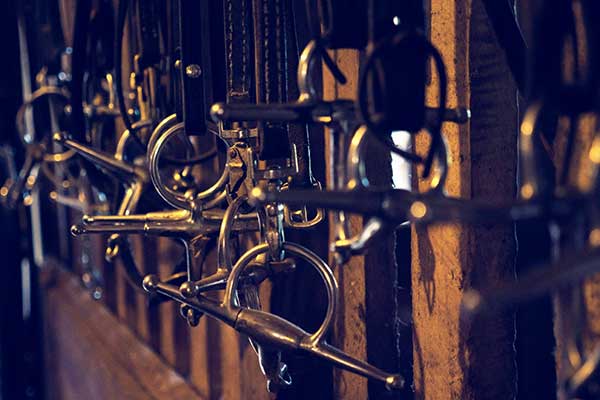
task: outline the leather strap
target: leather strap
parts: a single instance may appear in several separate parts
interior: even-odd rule
[[[299,14],[297,4],[288,0],[225,0],[224,6],[225,16],[225,36],[227,83],[227,104],[246,104],[259,103],[276,105],[296,101],[299,95],[296,80],[296,76],[300,51],[311,38],[310,30],[306,20],[298,22],[299,16],[306,17],[305,10],[301,8]],[[292,124],[280,122],[268,121],[257,123],[259,136],[258,143],[260,159],[268,161],[268,166],[284,166],[291,156],[290,143],[296,146],[299,173],[289,182],[295,186],[305,187],[314,183],[310,167],[310,154],[308,129],[306,124]],[[247,11],[250,5],[252,12]]]
[[[207,118],[212,99],[210,44],[211,37],[210,32],[210,15],[209,0],[179,0],[179,39],[181,47],[180,54],[181,62],[179,72],[183,90],[181,95],[182,105],[182,119],[184,123],[186,134],[191,135],[208,135],[207,124]]]
[[[91,47],[95,49],[101,49],[92,53],[87,57],[93,57],[92,62],[95,68],[99,69],[99,72],[89,71],[93,75],[104,76],[105,73],[113,70],[114,66],[114,53],[113,49],[114,43],[114,10],[111,2],[104,0],[99,3],[96,9],[92,11],[89,27],[89,42]]]
[[[252,0],[224,0],[224,6],[225,24],[224,28],[226,59],[226,100],[228,104],[243,103],[252,103],[256,102],[254,66],[253,27]]]
[[[294,101],[299,97],[299,92],[296,79],[300,53],[309,41],[311,37],[309,22],[305,20],[306,14],[303,10],[296,8],[291,10],[291,14],[290,21],[287,25],[288,47],[288,76],[290,77],[288,85],[288,101]],[[304,188],[312,186],[315,182],[312,172],[311,166],[310,131],[311,127],[303,123],[290,123],[288,129],[288,141],[295,146],[296,150],[298,173],[290,178],[289,185],[292,188]]]
[[[136,3],[137,7],[138,23],[136,35],[137,35],[138,51],[140,58],[139,62],[141,70],[159,64],[161,60],[160,43],[158,5],[155,0],[138,0]]]
[[[82,0],[77,2],[74,26],[73,45],[71,71],[72,75],[71,96],[71,103],[72,107],[70,132],[72,137],[78,140],[84,140],[85,125],[85,121],[83,109],[83,84],[85,68],[86,52],[89,30],[90,15],[92,7],[91,0]]]
[[[266,104],[287,102],[288,96],[288,55],[286,47],[289,39],[286,31],[281,30],[290,23],[288,2],[284,0],[253,0],[253,7],[255,43],[257,91],[257,102]],[[288,124],[273,122],[262,122],[258,124],[259,130],[259,159],[268,160],[275,163],[290,156],[290,145],[288,139]]]

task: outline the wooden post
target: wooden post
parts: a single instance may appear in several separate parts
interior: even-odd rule
[[[159,315],[159,311],[156,307],[148,308],[149,303],[147,293],[143,293],[136,291],[136,289],[130,286],[129,288],[136,296],[136,316],[137,318],[136,331],[143,341],[150,345],[154,350],[159,350],[160,346],[160,335],[159,330],[160,324]],[[156,274],[158,271],[157,254],[158,240],[156,237],[145,237],[135,236],[132,241],[132,245],[135,256],[136,264],[140,267],[140,271],[143,276],[147,274]]]
[[[190,356],[189,352],[190,340],[189,329],[187,323],[179,314],[179,306],[176,302],[167,301],[159,306],[160,320],[160,353],[177,372],[185,376],[190,372]],[[173,271],[174,264],[181,256],[181,251],[172,239],[160,237],[157,241],[158,252],[157,259],[159,277],[168,277]]]
[[[444,224],[413,228],[413,251],[412,272],[414,338],[414,385],[417,399],[483,399],[512,398],[516,395],[514,340],[514,316],[510,314],[487,316],[475,321],[464,321],[461,317],[461,302],[466,289],[482,287],[514,278],[516,244],[513,224],[476,226],[461,224]],[[469,106],[472,112],[471,124],[460,126],[444,124],[443,132],[448,143],[451,162],[446,189],[449,196],[490,200],[511,200],[515,197],[516,175],[517,93],[502,52],[498,45],[480,0],[457,2],[445,0],[432,0],[430,11],[431,39],[440,51],[446,63],[449,84],[448,101],[450,107]],[[417,150],[424,151],[428,143],[419,136],[416,141]],[[426,182],[419,179],[417,185],[422,191],[427,187]],[[431,104],[435,104],[437,93],[429,93]],[[432,76],[433,84],[438,77]]]
[[[333,344],[356,357],[363,359],[367,358],[366,341],[365,300],[365,290],[364,257],[358,256],[352,258],[345,266],[337,268],[335,272],[340,288],[340,313],[337,317],[333,337]],[[344,85],[340,85],[329,73],[325,67],[323,85],[325,99],[329,100],[345,98],[354,99],[356,95],[359,60],[359,52],[354,50],[336,50],[333,55],[337,64],[347,77],[349,81]],[[334,394],[336,398],[353,399],[362,399],[367,398],[367,382],[347,372],[336,369],[334,373]],[[359,231],[362,226],[362,218],[354,216],[350,218],[350,227],[353,232]],[[331,143],[326,139],[326,154],[332,153]],[[334,238],[334,231],[330,228],[330,241]],[[333,178],[328,174],[327,181]],[[326,171],[331,171],[329,164]]]
[[[161,398],[197,400],[201,398],[183,377],[177,374],[136,337],[107,310],[98,303],[93,301],[87,292],[82,290],[78,280],[57,269],[55,285],[48,288],[46,294],[46,312],[53,317],[47,319],[48,325],[47,340],[53,347],[50,356],[54,368],[48,371],[53,392],[59,399],[136,399]]]
[[[369,249],[364,256],[355,256],[345,265],[335,270],[340,289],[340,312],[337,317],[333,337],[333,343],[353,356],[370,362],[383,369],[396,372],[398,365],[398,351],[396,347],[395,328],[396,306],[395,298],[396,276],[396,266],[394,254],[394,235],[390,235],[387,239]],[[333,52],[334,59],[349,80],[345,85],[340,85],[324,68],[324,96],[325,100],[342,99],[355,99],[357,95],[358,75],[360,63],[359,52],[355,50],[338,50]],[[334,386],[333,391],[335,398],[353,399],[380,398],[386,393],[383,385],[375,384],[346,371],[334,369]],[[370,181],[376,185],[389,185],[392,180],[391,159],[389,153],[380,146],[368,146],[367,173]],[[358,233],[362,228],[363,222],[361,216],[351,216],[349,220],[352,233]],[[329,155],[333,150],[327,138],[325,152]],[[334,239],[335,232],[330,221],[330,241]],[[331,166],[327,165],[327,181],[331,181]],[[332,259],[329,264],[334,265]]]

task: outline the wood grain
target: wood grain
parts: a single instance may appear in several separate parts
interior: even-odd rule
[[[465,290],[514,279],[514,259],[516,248],[513,225],[468,226],[463,224],[444,224],[413,229],[412,260],[413,319],[414,325],[414,384],[416,399],[486,399],[513,398],[516,392],[514,350],[514,317],[510,315],[496,315],[472,322],[461,318],[460,306]],[[516,90],[480,1],[454,2],[446,0],[431,0],[431,39],[441,52],[446,64],[449,84],[448,101],[450,107],[470,106],[473,115],[469,125],[460,126],[445,124],[443,131],[449,146],[450,167],[446,190],[450,196],[497,200],[514,198],[516,177],[516,137],[517,121]],[[417,150],[424,151],[428,141],[419,136],[416,141]],[[433,89],[428,96],[433,106],[437,95]],[[419,179],[417,187],[424,191],[428,183]],[[433,75],[432,84],[438,80]]]
[[[365,312],[365,264],[363,256],[355,256],[345,266],[336,268],[335,273],[340,288],[339,309],[332,336],[332,344],[360,359],[367,359]],[[340,85],[331,75],[326,68],[323,68],[323,91],[325,100],[342,99],[356,99],[359,61],[359,52],[355,50],[336,50],[333,54],[337,64],[349,80],[345,85]],[[366,399],[368,391],[366,380],[348,372],[334,368],[334,394],[336,398],[353,399]],[[358,216],[350,216],[349,223],[352,233],[358,233],[362,227],[362,218]],[[334,241],[333,216],[329,212],[330,230],[329,239]],[[330,154],[333,150],[327,134],[326,139],[326,154]],[[327,164],[328,177],[327,175],[328,184],[333,178],[331,174],[331,166]],[[329,264],[334,265],[332,257],[330,256]]]
[[[201,398],[181,376],[177,374],[149,348],[143,344],[99,302],[94,302],[73,277],[63,272],[58,272],[55,286],[48,288],[46,294],[46,315],[48,315],[48,340],[52,345],[54,358],[52,365],[56,366],[49,380],[55,387],[54,392],[59,394],[57,399],[159,399],[163,398],[192,400]]]

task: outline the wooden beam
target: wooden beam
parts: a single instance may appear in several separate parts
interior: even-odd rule
[[[149,308],[148,293],[140,292],[131,286],[129,286],[129,290],[135,293],[136,307],[136,331],[143,341],[148,344],[154,349],[158,351],[160,347],[160,335],[159,331],[160,327],[159,310],[155,307]],[[148,237],[136,236],[132,238],[132,249],[135,256],[136,263],[140,269],[140,273],[144,276],[147,274],[156,274],[158,271],[158,239],[155,237]]]
[[[345,266],[336,268],[335,273],[340,287],[339,308],[340,312],[337,316],[333,334],[332,343],[341,349],[360,359],[367,359],[365,308],[365,264],[363,256],[355,256]],[[325,100],[341,99],[355,99],[358,81],[359,52],[355,50],[337,50],[333,52],[334,59],[349,81],[344,85],[340,85],[327,70],[327,68],[323,68],[323,87]],[[363,399],[368,397],[367,381],[352,374],[338,369],[334,369],[334,394],[336,398],[353,399]],[[358,232],[362,227],[362,217],[352,216],[348,220],[353,233]],[[330,228],[329,241],[334,240],[334,231],[330,212]],[[327,136],[326,139],[326,154],[330,154],[333,150]],[[332,180],[331,171],[331,165],[326,166],[328,183]],[[333,258],[328,261],[333,265]]]
[[[57,270],[56,284],[46,290],[46,311],[48,327],[47,340],[52,344],[49,363],[55,367],[51,370],[48,382],[55,386],[53,390],[60,399],[152,399],[173,399],[200,400],[201,398],[189,384],[148,347],[143,344],[100,303],[93,301],[89,295],[71,275]]]
[[[513,398],[516,394],[514,340],[514,316],[510,314],[498,315],[468,322],[461,318],[461,303],[465,290],[489,285],[514,278],[516,247],[513,224],[477,226],[461,224],[444,224],[413,229],[412,262],[413,317],[414,325],[414,385],[417,399],[450,399]],[[448,97],[449,107],[470,106],[472,113],[470,124],[461,126],[446,124],[443,131],[448,144],[451,163],[446,189],[449,195],[467,198],[510,200],[515,196],[516,170],[517,95],[515,87],[480,0],[457,2],[446,0],[432,0],[430,10],[431,39],[440,51],[446,63],[449,84]],[[416,141],[417,150],[424,151],[428,141],[419,136]],[[424,191],[428,184],[419,178],[416,186]],[[431,89],[428,99],[435,105],[436,91]],[[433,75],[432,84],[438,80]]]

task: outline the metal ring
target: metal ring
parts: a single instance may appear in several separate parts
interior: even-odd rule
[[[126,129],[120,136],[116,147],[115,154],[115,158],[121,161],[124,161],[125,152],[127,145],[133,137],[132,133]],[[133,129],[140,129],[147,128],[152,126],[152,120],[141,120],[143,121],[138,121],[131,125]]]
[[[75,151],[71,149],[69,149],[65,151],[60,153],[52,153],[44,154],[43,159],[44,163],[61,163],[66,161],[73,157],[75,155]]]
[[[149,147],[148,158],[148,167],[152,183],[159,194],[167,203],[176,208],[183,209],[191,209],[190,202],[188,198],[183,194],[179,193],[168,188],[162,181],[160,174],[159,163],[160,153],[167,142],[181,131],[184,129],[184,124],[181,122],[170,126],[161,136],[159,136],[150,151]]]
[[[217,254],[217,268],[231,271],[233,267],[233,263],[228,251],[229,247],[228,244],[235,220],[235,218],[243,204],[247,201],[247,196],[239,196],[230,203],[225,212],[222,220],[218,239]]]
[[[177,115],[174,113],[163,119],[156,127],[153,131],[149,139],[146,147],[147,149],[146,161],[149,166],[150,163],[150,156],[158,139],[169,129],[173,127],[177,122]],[[189,146],[193,151],[193,146],[190,141],[188,141]],[[135,129],[136,124],[132,125]]]
[[[316,100],[318,97],[318,92],[312,79],[310,78],[315,75],[312,74],[316,59],[318,46],[316,40],[311,40],[306,46],[302,52],[299,59],[297,75],[298,87],[300,94],[298,102],[307,102]]]
[[[25,125],[24,118],[26,110],[39,100],[47,96],[58,96],[67,101],[69,100],[69,95],[64,90],[54,86],[42,86],[42,87],[33,92],[28,100],[22,103],[16,114],[16,126],[19,133],[19,137],[22,143],[25,145],[32,143],[25,139]]]
[[[347,164],[346,169],[348,176],[347,188],[353,190],[369,186],[369,182],[366,176],[365,166],[361,156],[365,141],[366,138],[369,131],[366,125],[361,125],[354,133],[350,144],[348,150]]]
[[[339,289],[336,280],[330,267],[317,255],[308,249],[298,244],[290,242],[283,242],[283,249],[291,254],[303,259],[313,266],[319,273],[327,289],[328,305],[327,311],[324,319],[321,325],[309,338],[310,344],[315,345],[319,344],[332,324],[337,311],[338,293]],[[228,279],[223,300],[223,306],[233,313],[240,308],[236,303],[236,296],[238,281],[245,267],[257,256],[269,252],[269,244],[263,243],[252,248],[242,255],[232,269]]]
[[[150,165],[150,158],[149,156],[153,150],[157,140],[170,128],[177,122],[177,116],[175,113],[168,116],[159,122],[159,123],[154,129],[148,141],[147,146],[147,164]]]
[[[32,93],[29,99],[21,104],[16,114],[16,126],[19,133],[19,138],[23,145],[26,146],[32,143],[32,142],[26,140],[25,125],[24,119],[26,110],[34,105],[38,101],[48,96],[56,96],[61,97],[68,102],[69,98],[68,93],[64,90],[55,86],[43,86]],[[71,150],[67,150],[60,153],[54,153],[44,154],[43,159],[44,162],[53,163],[60,163],[68,160],[75,155],[75,152]]]
[[[365,125],[361,125],[357,129],[352,137],[348,150],[347,164],[346,168],[348,175],[347,189],[352,190],[369,187],[369,181],[366,175],[366,169],[362,155],[369,132],[369,128]],[[448,171],[447,144],[442,137],[442,144],[440,147],[440,153],[436,156],[438,164],[431,179],[431,187],[429,191],[438,191],[442,190],[447,178]]]
[[[526,111],[520,126],[519,137],[519,158],[520,168],[522,172],[522,182],[519,189],[519,195],[526,200],[530,199],[538,195],[539,187],[539,174],[537,173],[534,137],[543,106],[540,100],[530,105]]]
[[[211,187],[202,192],[196,194],[193,199],[190,198],[184,194],[174,191],[164,185],[160,176],[159,164],[160,154],[168,141],[182,130],[184,129],[184,124],[180,122],[172,126],[157,139],[153,147],[149,152],[148,163],[148,168],[152,182],[160,196],[169,204],[175,208],[191,210],[191,201],[196,200],[204,200],[218,192],[222,188],[224,187],[229,177],[229,170],[226,165],[221,176]]]

